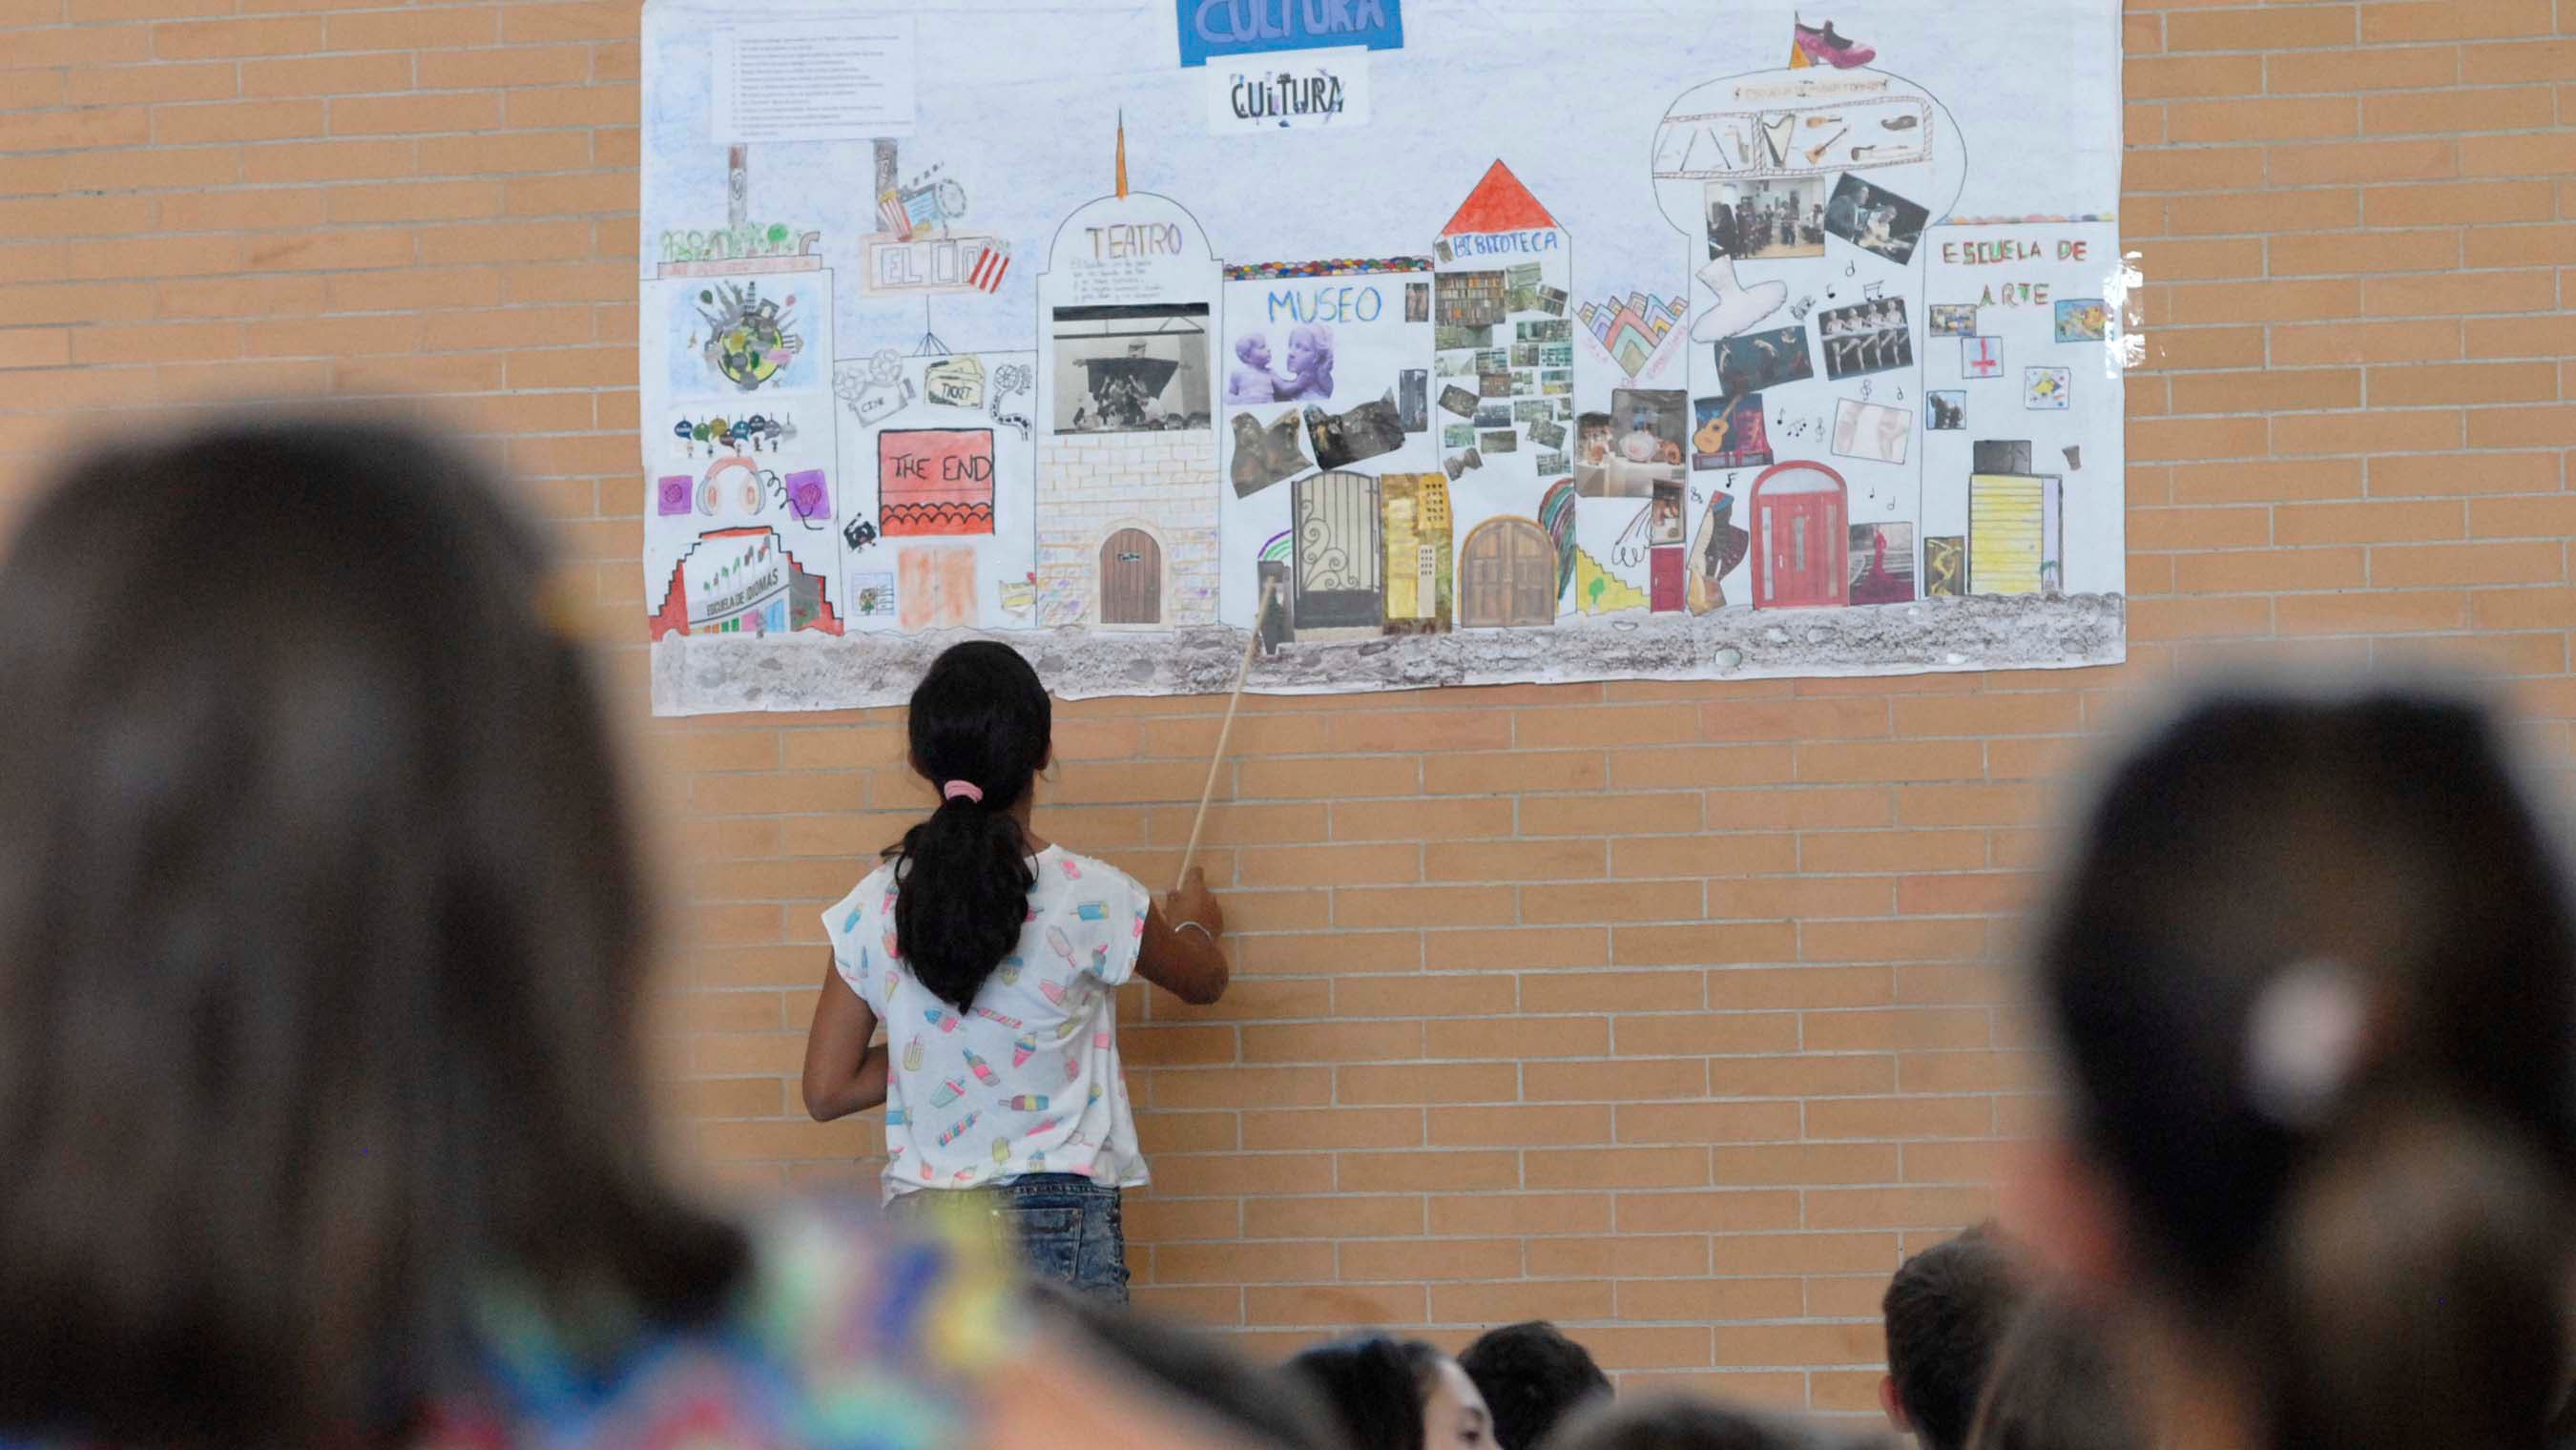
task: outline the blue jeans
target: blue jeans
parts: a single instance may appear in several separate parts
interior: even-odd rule
[[[1123,1306],[1129,1302],[1129,1273],[1126,1265],[1121,1189],[1070,1174],[1030,1174],[979,1190],[996,1219],[1006,1223],[1030,1272],[1037,1278],[1060,1283],[1101,1302]],[[945,1190],[927,1189],[900,1195],[887,1209],[898,1220],[945,1196]]]

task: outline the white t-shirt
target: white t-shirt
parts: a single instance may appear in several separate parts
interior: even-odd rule
[[[838,972],[886,1026],[889,1051],[886,1198],[926,1188],[963,1189],[1039,1173],[1068,1173],[1127,1188],[1147,1183],[1117,1049],[1115,989],[1134,976],[1151,897],[1141,883],[1103,863],[1051,846],[1032,859],[1037,876],[1019,946],[985,982],[966,1015],[931,994],[896,955],[894,865],[882,865],[823,915]]]

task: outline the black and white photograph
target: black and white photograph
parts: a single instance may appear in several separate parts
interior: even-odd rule
[[[1834,380],[1910,367],[1914,360],[1904,299],[1886,298],[1880,300],[1818,312],[1820,339],[1828,378]]]

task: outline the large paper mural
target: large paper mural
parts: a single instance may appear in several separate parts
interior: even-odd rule
[[[2116,0],[1881,1],[1806,11],[1746,0],[1606,10],[1565,0],[1191,0],[1072,8],[966,0],[913,8],[648,0],[641,298],[645,602],[659,712],[845,707],[900,700],[935,651],[975,633],[1016,643],[1067,696],[1223,689],[1254,630],[1253,690],[1314,692],[1523,681],[1876,673],[2111,663],[2124,657],[2121,365],[2133,352],[2118,235],[2120,81]]]

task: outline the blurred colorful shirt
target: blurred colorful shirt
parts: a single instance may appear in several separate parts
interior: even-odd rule
[[[1013,1283],[1003,1248],[968,1215],[927,1222],[905,1236],[851,1212],[800,1207],[760,1229],[750,1276],[725,1320],[704,1329],[651,1334],[604,1371],[586,1367],[528,1298],[490,1295],[481,1318],[489,1363],[485,1393],[438,1406],[418,1450],[939,1450],[973,1443],[968,1388],[981,1368],[999,1361],[1008,1348]]]

